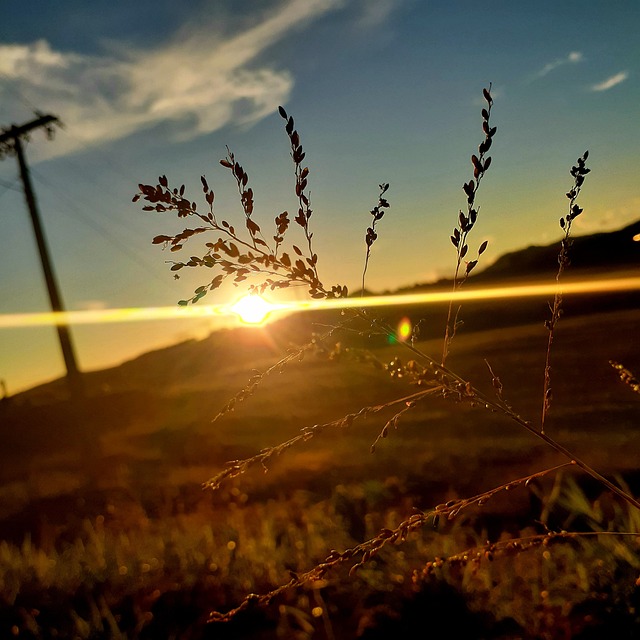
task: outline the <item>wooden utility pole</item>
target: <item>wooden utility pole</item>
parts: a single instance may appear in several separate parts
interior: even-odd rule
[[[60,125],[59,120],[55,116],[49,115],[36,114],[38,118],[20,126],[12,125],[8,128],[0,129],[0,160],[6,155],[13,155],[17,158],[26,201],[29,210],[52,310],[56,312],[64,312],[62,299],[60,295],[39,213],[23,148],[22,138],[28,139],[28,133],[35,129],[44,128],[48,138],[52,138],[55,125]],[[82,394],[82,378],[77,363],[68,325],[64,323],[55,323],[67,373],[67,377],[71,390],[74,395]]]

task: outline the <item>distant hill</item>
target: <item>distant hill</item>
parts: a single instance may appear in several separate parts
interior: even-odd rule
[[[85,374],[90,387],[113,391],[117,389],[179,387],[182,379],[186,384],[208,386],[212,371],[229,375],[242,371],[245,379],[247,366],[265,367],[277,360],[293,344],[305,344],[315,332],[320,333],[344,320],[338,310],[299,313],[277,321],[260,331],[250,327],[217,331],[202,341],[191,340],[147,353],[115,367]],[[640,266],[640,242],[633,239],[640,234],[640,220],[620,230],[572,238],[570,277],[578,272],[593,277],[613,271],[637,271]],[[503,255],[494,264],[470,278],[464,287],[495,286],[501,282],[554,277],[558,267],[557,259],[559,245],[558,241],[545,246],[533,246]],[[461,330],[465,332],[532,323],[543,323],[548,316],[548,299],[466,302],[461,318],[464,324]],[[415,324],[421,320],[421,339],[442,336],[446,315],[446,303],[376,308],[375,315],[393,326],[406,316]],[[597,311],[640,308],[640,292],[630,292],[566,297],[564,304],[567,313],[574,316]],[[364,346],[381,346],[381,338],[370,340],[368,326],[360,323],[361,333],[336,331],[332,339],[348,344]],[[38,396],[41,401],[59,395],[65,383],[60,379],[25,392],[34,401]],[[441,280],[435,283],[424,283],[392,292],[402,294],[451,289],[452,280]]]
[[[640,241],[633,239],[640,237],[640,220],[616,231],[573,237],[570,257],[572,271],[588,269],[616,270],[627,267],[637,269],[640,265]],[[497,279],[502,280],[525,276],[557,272],[558,265],[557,261],[559,241],[543,246],[533,246],[503,255],[493,264],[478,274],[474,279],[478,280]]]
[[[570,253],[571,264],[567,276],[580,272],[637,270],[640,266],[640,241],[633,239],[640,236],[640,220],[619,230],[573,237]],[[483,269],[480,264],[469,280],[469,286],[507,280],[553,276],[557,273],[560,238],[554,242],[547,245],[532,245],[522,249],[502,255],[491,265]],[[389,293],[401,293],[405,294],[433,290],[449,290],[452,285],[452,279],[442,279],[436,282],[418,283]]]

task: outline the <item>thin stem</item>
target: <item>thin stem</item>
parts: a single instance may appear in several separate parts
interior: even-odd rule
[[[577,164],[573,166],[570,173],[574,178],[574,185],[566,195],[569,200],[569,211],[566,218],[560,218],[560,227],[565,231],[558,257],[558,270],[556,277],[557,288],[551,308],[551,318],[544,323],[548,330],[548,339],[545,360],[540,431],[544,433],[546,419],[550,409],[552,400],[551,379],[551,354],[555,328],[562,314],[562,307],[563,299],[560,287],[560,281],[565,269],[570,264],[569,251],[571,243],[570,235],[573,220],[584,211],[576,203],[586,176],[590,170],[584,165],[588,156],[588,151],[577,159]]]
[[[477,264],[479,258],[466,262],[464,277],[460,274],[462,263],[468,252],[467,239],[477,220],[478,210],[475,206],[475,200],[480,183],[491,163],[491,157],[484,157],[491,147],[493,137],[496,132],[496,127],[490,127],[490,118],[493,101],[490,93],[491,83],[488,89],[483,89],[483,94],[488,106],[482,110],[483,121],[482,126],[485,138],[478,147],[478,155],[473,154],[471,158],[474,179],[463,185],[463,189],[467,197],[467,212],[460,211],[457,224],[450,238],[453,245],[456,249],[456,263],[452,288],[453,294],[464,284],[470,273]],[[453,317],[453,297],[449,302],[445,330],[441,363],[445,365],[450,346],[458,326],[459,307]],[[478,257],[483,253],[487,245],[486,240],[478,249]]]
[[[388,202],[383,196],[389,187],[388,183],[379,184],[380,190],[379,198],[377,204],[370,212],[373,217],[372,225],[367,230],[365,238],[366,248],[366,253],[364,267],[362,277],[361,296],[364,297],[365,293],[365,279],[369,263],[371,248],[377,238],[376,227],[377,223],[384,215],[384,209],[390,206]]]

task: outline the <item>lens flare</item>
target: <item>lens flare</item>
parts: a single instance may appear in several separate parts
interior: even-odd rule
[[[397,329],[396,335],[398,342],[404,342],[410,338],[412,333],[412,325],[410,319],[405,316],[400,322]]]
[[[448,291],[363,297],[341,298],[326,300],[311,300],[273,304],[262,299],[262,311],[246,312],[255,320],[248,320],[237,304],[199,305],[184,307],[127,308],[58,312],[7,314],[0,315],[0,329],[63,324],[67,325],[178,319],[227,318],[241,316],[247,323],[265,323],[281,314],[275,312],[289,313],[320,309],[364,308],[380,306],[409,306],[441,303],[451,301],[458,302],[478,300],[493,300],[553,296],[559,291],[566,295],[573,294],[606,293],[640,290],[640,277],[626,277],[622,278],[566,282],[560,285],[553,283],[495,287],[480,289],[462,289],[455,292]]]

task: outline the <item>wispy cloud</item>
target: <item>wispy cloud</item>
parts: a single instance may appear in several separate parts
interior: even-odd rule
[[[618,85],[623,82],[629,77],[629,73],[626,71],[622,71],[608,78],[602,82],[592,85],[590,89],[595,92],[599,92],[608,90]]]
[[[573,64],[578,63],[584,60],[584,57],[582,53],[577,51],[573,51],[566,56],[555,60],[547,64],[539,71],[535,75],[536,78],[544,77],[552,71],[561,66],[568,64]]]
[[[604,209],[601,207],[597,207],[587,216],[579,216],[575,221],[576,226],[584,233],[594,233],[600,231],[609,231],[619,229],[637,220],[640,209],[640,196],[632,196],[632,197],[620,200],[614,208]]]
[[[212,36],[210,30],[186,25],[167,46],[150,51],[124,52],[102,57],[54,51],[44,39],[29,45],[0,44],[0,97],[15,90],[42,109],[60,116],[73,136],[59,136],[55,145],[44,145],[47,154],[64,155],[85,147],[126,137],[136,131],[167,121],[173,121],[177,138],[188,139],[216,130],[232,121],[250,124],[274,112],[278,104],[286,103],[293,85],[293,79],[289,71],[259,64],[261,54],[293,31],[307,26],[314,20],[342,6],[344,0],[287,0],[260,22],[236,34]]]
[[[363,0],[360,9],[361,15],[357,25],[367,29],[384,25],[388,20],[394,11],[398,9],[401,4],[400,0],[377,0],[373,2],[370,0]]]

